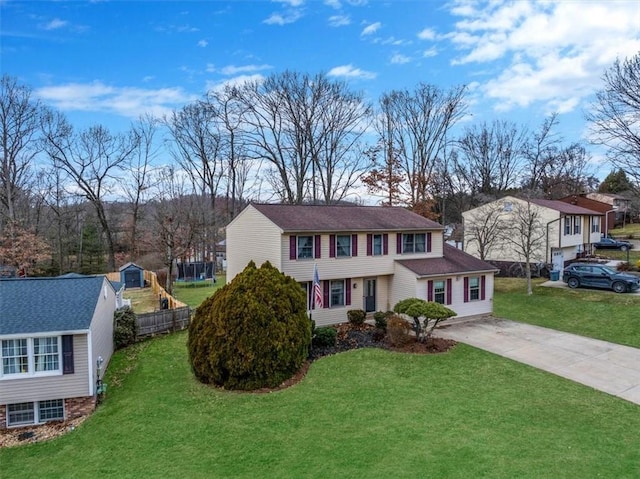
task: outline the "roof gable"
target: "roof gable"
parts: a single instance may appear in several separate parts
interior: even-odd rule
[[[436,222],[423,217],[404,208],[399,207],[324,205],[291,205],[269,204],[252,204],[253,207],[285,232],[323,232],[342,231],[346,232],[365,231],[392,231],[436,229],[442,230],[443,226]]]
[[[102,288],[107,282],[104,276],[82,277],[0,279],[0,335],[83,330],[89,329]]]

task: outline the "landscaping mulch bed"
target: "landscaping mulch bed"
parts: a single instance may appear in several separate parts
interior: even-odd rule
[[[72,420],[51,422],[36,426],[31,426],[4,430],[0,432],[0,448],[38,442],[51,439],[73,430],[81,424],[88,416],[84,416]]]

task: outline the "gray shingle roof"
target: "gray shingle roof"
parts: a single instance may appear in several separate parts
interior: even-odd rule
[[[437,229],[442,230],[443,226],[436,222],[400,207],[324,205],[288,205],[266,204],[252,204],[257,210],[286,232],[325,232],[388,231]]]
[[[448,244],[444,244],[443,252],[445,256],[438,258],[433,258],[398,260],[396,262],[412,271],[419,276],[435,276],[449,274],[498,271],[494,266]]]
[[[105,280],[103,276],[6,279],[0,280],[0,335],[46,332],[88,330]]]

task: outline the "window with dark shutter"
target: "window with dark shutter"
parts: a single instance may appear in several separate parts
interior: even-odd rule
[[[434,284],[433,280],[429,280],[427,283],[427,300],[429,301],[433,301],[433,290]]]
[[[330,306],[330,281],[326,280],[324,281],[323,282],[323,307],[325,308],[329,308]]]
[[[427,233],[426,242],[426,252],[431,252],[432,250],[432,233],[430,232]]]
[[[383,234],[383,253],[384,255],[388,255],[388,234]]]
[[[367,256],[372,256],[373,252],[373,235],[371,234],[367,234]]]
[[[470,278],[466,277],[464,279],[464,303],[469,302],[469,279]]]
[[[353,257],[357,257],[358,253],[358,236],[357,234],[353,234],[352,237],[352,247],[351,256]]]
[[[74,363],[73,340],[73,335],[62,335],[62,345],[63,367],[63,374],[74,374]]]
[[[321,257],[321,235],[315,235],[314,238],[314,257],[318,259],[322,258]]]
[[[486,279],[485,275],[482,275],[481,278],[481,283],[480,298],[481,300],[485,300]]]
[[[446,292],[446,304],[451,306],[452,302],[452,279],[448,277],[447,281]]]
[[[329,255],[332,259],[333,258],[336,256],[336,236],[334,235],[330,235],[330,250]]]
[[[401,254],[402,252],[402,233],[397,233],[396,236],[396,252],[397,254]]]

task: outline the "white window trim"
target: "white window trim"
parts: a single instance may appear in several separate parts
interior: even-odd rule
[[[372,256],[383,256],[384,254],[384,241],[383,234],[372,234],[371,247]],[[376,238],[379,238],[380,244],[379,243],[380,248],[379,253],[376,253]]]
[[[481,278],[478,276],[471,276],[473,277],[469,277],[468,293],[468,301],[471,302],[477,301],[481,301]],[[477,290],[478,296],[477,298],[472,298],[472,291],[474,291]],[[472,286],[471,282],[475,278],[478,282],[477,286]]]
[[[43,335],[4,337],[0,338],[0,381],[7,380],[23,379],[56,376],[63,375],[62,335],[56,334],[41,334]],[[28,372],[24,373],[17,373],[5,374],[2,362],[2,350],[1,345],[3,340],[15,340],[18,339],[27,339]],[[46,338],[48,337],[56,337],[58,345],[58,369],[47,371],[35,371],[34,339],[39,338]]]
[[[330,280],[329,287],[329,308],[338,308],[346,306],[346,284],[344,279],[340,280]],[[332,288],[332,284],[335,282],[342,282],[342,304],[334,304],[332,300],[333,299]]]
[[[315,239],[314,235],[296,235],[296,260],[310,260],[315,258]],[[300,254],[301,250],[300,243],[300,238],[311,238],[311,256],[301,256]]]
[[[11,424],[10,419],[9,406],[12,406],[14,404],[22,404],[20,403],[14,403],[6,405],[6,424],[7,428],[12,428],[23,427],[31,425],[35,425],[44,424],[48,422],[64,420],[66,419],[66,412],[65,403],[64,399],[51,399],[58,401],[62,401],[62,418],[49,419],[44,421],[40,420],[40,402],[49,401],[51,400],[36,401],[25,401],[25,403],[29,403],[32,405],[34,418],[33,422],[21,422],[18,424]]]

